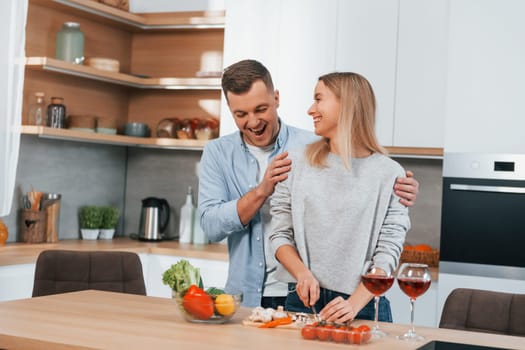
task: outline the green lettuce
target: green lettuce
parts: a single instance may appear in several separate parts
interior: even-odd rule
[[[202,288],[203,286],[202,279],[200,275],[200,269],[191,265],[186,259],[180,259],[177,263],[173,265],[163,273],[162,279],[164,284],[169,286],[172,290],[180,294],[186,291],[190,286],[194,284]]]

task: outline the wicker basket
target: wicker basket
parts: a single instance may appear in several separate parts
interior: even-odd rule
[[[403,250],[400,259],[400,263],[409,262],[419,263],[426,264],[431,267],[437,267],[439,263],[439,250],[426,251],[408,250]]]

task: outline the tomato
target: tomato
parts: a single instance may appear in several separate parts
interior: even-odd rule
[[[318,326],[316,329],[316,334],[318,339],[323,341],[327,341],[330,340],[331,336],[331,330],[335,327],[326,325],[327,326]]]
[[[349,343],[352,344],[361,344],[362,340],[362,333],[355,328],[354,329],[348,332],[348,336],[347,338]]]
[[[185,294],[183,298],[183,306],[186,312],[187,312],[194,317],[201,320],[206,320],[213,316],[214,312],[214,303],[210,295],[207,294],[204,290],[200,288],[195,285],[191,285],[187,292]]]
[[[316,327],[312,325],[305,325],[301,330],[301,334],[304,339],[313,340],[317,338],[316,331]]]
[[[333,341],[339,343],[345,343],[347,340],[347,334],[348,332],[346,327],[338,327],[340,328],[336,328],[332,329],[331,336]]]
[[[358,326],[357,329],[358,331],[363,332],[370,332],[371,330],[369,326],[365,324]]]

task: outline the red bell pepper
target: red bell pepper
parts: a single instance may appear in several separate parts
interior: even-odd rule
[[[186,311],[194,317],[201,320],[206,320],[213,316],[214,312],[214,305],[213,300],[204,290],[200,288],[196,285],[191,285],[185,294],[183,298],[183,306]]]

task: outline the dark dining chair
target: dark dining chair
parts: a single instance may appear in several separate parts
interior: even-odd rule
[[[463,288],[459,288],[452,291],[445,301],[440,321],[439,327],[452,329],[481,332],[520,336],[525,336],[525,294],[518,294]]]
[[[142,265],[139,257],[136,253],[117,251],[83,251],[61,250],[46,250],[41,252],[37,258],[32,296],[35,297],[90,289],[144,295],[146,294]]]

